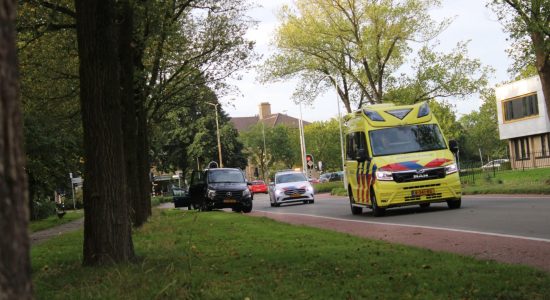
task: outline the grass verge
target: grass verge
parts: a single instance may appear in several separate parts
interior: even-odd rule
[[[336,181],[334,182],[319,183],[313,185],[315,193],[329,193],[335,188],[343,188],[344,186],[342,181]]]
[[[174,210],[154,210],[153,220],[134,233],[135,250],[141,258],[137,263],[94,268],[81,266],[82,232],[69,233],[32,248],[32,268],[37,299],[148,299],[159,298],[182,299],[317,299],[369,298],[398,299],[407,298],[430,299],[542,299],[550,294],[550,274],[527,267],[501,264],[491,261],[479,261],[471,258],[385,243],[319,229],[282,224],[266,218],[257,218],[239,214],[219,212],[203,213]]]
[[[550,194],[550,168],[541,168],[537,169],[517,170],[508,170],[495,172],[487,171],[476,176],[474,184],[472,181],[470,176],[467,184],[463,184],[463,194],[491,194],[495,193],[500,194]]]
[[[60,219],[55,215],[49,217],[45,219],[30,222],[29,226],[30,232],[34,232],[43,230],[58,226],[75,220],[84,217],[84,213],[83,210],[78,210],[74,211],[69,209],[64,216]]]

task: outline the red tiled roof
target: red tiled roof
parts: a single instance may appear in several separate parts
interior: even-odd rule
[[[273,114],[261,120],[257,116],[251,117],[237,117],[231,118],[231,122],[233,122],[235,128],[239,131],[247,130],[251,126],[259,122],[263,122],[266,126],[270,127],[274,127],[280,125],[285,125],[289,127],[296,128],[299,126],[299,119],[280,113],[276,113],[278,114]],[[303,121],[304,126],[311,124],[311,122]]]

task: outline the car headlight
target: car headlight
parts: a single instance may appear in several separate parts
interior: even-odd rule
[[[282,190],[276,189],[275,190],[275,194],[276,196],[280,196],[283,192]]]
[[[215,198],[216,192],[215,190],[211,190],[209,188],[207,192],[208,198],[212,198],[213,200],[214,196]]]
[[[447,175],[452,174],[458,172],[458,168],[456,164],[457,163],[455,163],[445,166],[445,170]]]
[[[310,185],[308,186],[307,186],[306,190],[308,191],[306,192],[313,193],[314,192],[314,188]]]
[[[249,189],[245,189],[243,192],[243,197],[248,197],[252,194],[251,193]]]
[[[392,181],[393,179],[393,177],[392,172],[388,171],[380,170],[378,170],[374,173],[376,173],[376,177],[378,180],[385,181]]]

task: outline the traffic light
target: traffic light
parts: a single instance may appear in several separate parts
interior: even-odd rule
[[[310,154],[306,154],[306,165],[308,169],[312,169],[314,166],[314,160],[312,155]]]

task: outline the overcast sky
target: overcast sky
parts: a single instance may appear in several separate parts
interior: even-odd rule
[[[454,21],[444,33],[439,36],[440,46],[436,50],[446,52],[450,49],[454,48],[459,41],[470,41],[468,48],[470,57],[480,59],[483,64],[493,67],[495,71],[490,82],[492,86],[508,79],[507,70],[511,63],[505,52],[509,45],[501,25],[497,20],[493,12],[486,8],[484,0],[443,0],[440,8],[434,10],[432,14],[435,19],[454,17]],[[262,102],[271,102],[272,113],[284,113],[299,118],[299,107],[290,99],[297,81],[269,84],[261,84],[256,81],[257,74],[251,71],[243,75],[243,80],[231,82],[240,89],[240,94],[236,94],[220,99],[225,110],[232,117],[254,116],[258,114],[258,105]],[[248,38],[256,41],[257,52],[263,55],[265,60],[274,50],[270,44],[275,30],[278,24],[276,14],[282,5],[291,4],[293,0],[258,0],[261,7],[251,10],[249,15],[259,22],[257,28],[249,30]],[[308,121],[315,121],[328,120],[333,117],[337,116],[337,100],[334,92],[329,92],[317,98],[311,106],[303,107],[303,118]],[[476,94],[464,100],[450,100],[456,107],[456,111],[459,116],[477,109],[481,102]],[[343,114],[345,109],[341,105]]]

